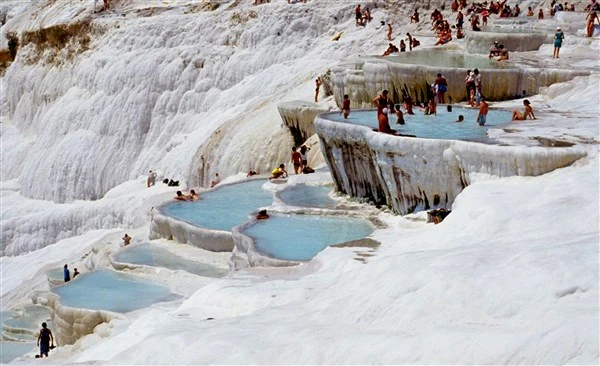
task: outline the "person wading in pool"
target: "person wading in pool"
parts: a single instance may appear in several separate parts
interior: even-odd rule
[[[480,102],[479,113],[477,118],[477,122],[480,126],[484,126],[486,122],[486,120],[487,114],[489,110],[489,106],[484,97],[481,97]]]
[[[47,325],[44,321],[42,324],[42,328],[39,333],[37,340],[37,344],[40,348],[40,358],[44,357],[48,357],[48,353],[50,349],[50,342],[54,343],[54,339],[51,331],[48,327],[47,329]]]
[[[372,103],[376,105],[377,107],[377,114],[378,116],[383,113],[383,110],[388,108],[389,105],[393,103],[389,97],[388,96],[389,93],[388,90],[383,90],[381,94],[379,96],[372,100]],[[387,111],[386,113],[386,118],[387,116]]]
[[[65,283],[70,281],[71,280],[70,276],[70,272],[66,263],[63,268],[64,281]]]

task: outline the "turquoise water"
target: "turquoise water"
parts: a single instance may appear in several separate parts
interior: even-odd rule
[[[366,220],[344,217],[306,215],[272,215],[270,219],[258,221],[243,232],[254,239],[258,250],[268,255],[278,259],[302,261],[311,259],[319,252],[328,246],[362,238],[371,234],[375,230]]]
[[[10,362],[18,357],[20,357],[29,352],[35,349],[40,349],[37,348],[35,343],[23,342],[12,342],[0,341],[0,364],[5,364]]]
[[[236,226],[247,221],[249,213],[259,208],[271,205],[273,197],[271,193],[265,191],[260,187],[267,181],[262,179],[260,180],[253,180],[237,184],[223,186],[213,191],[201,194],[202,199],[194,202],[182,202],[178,201],[161,207],[161,212],[176,219],[184,221],[193,225],[210,229],[230,231],[232,227]]]
[[[39,305],[31,305],[23,308],[23,311],[17,311],[7,312],[8,316],[3,314],[2,324],[14,328],[29,329],[35,331],[41,327],[41,323],[46,322],[50,328],[52,325],[50,318],[50,309],[47,307]]]
[[[60,302],[68,307],[102,310],[124,313],[147,307],[156,302],[169,301],[180,298],[180,296],[172,293],[165,287],[137,279],[131,276],[107,270],[99,270],[80,275],[76,280],[62,286],[55,287],[52,291],[60,296]]]
[[[299,184],[287,189],[286,189],[279,193],[279,196],[284,203],[291,205],[302,207],[309,207],[326,208],[335,206],[336,201],[329,197],[328,193],[333,190],[331,186],[314,186],[303,184]]]
[[[453,112],[447,112],[444,105],[438,107],[438,115],[424,115],[421,109],[414,108],[415,115],[404,114],[405,125],[396,125],[397,116],[389,115],[391,128],[397,130],[399,133],[413,135],[420,138],[437,139],[447,139],[486,142],[493,142],[487,135],[487,130],[492,127],[502,127],[510,125],[512,116],[510,112],[501,110],[489,110],[485,126],[480,126],[475,122],[479,111],[474,108],[453,108]],[[321,115],[321,117],[333,121],[361,125],[376,129],[378,125],[376,110],[359,110],[351,112],[348,120],[344,120],[343,116],[338,113],[329,113]],[[464,115],[464,123],[455,123],[459,115]]]
[[[29,329],[35,332],[41,327],[41,322],[46,321],[51,329],[53,324],[47,319],[50,316],[48,308],[42,306],[32,305],[24,308],[24,312],[10,311],[6,311],[0,312],[0,334],[4,334],[4,325],[10,326],[16,328]],[[23,340],[25,342],[0,341],[0,364],[5,364],[37,348],[33,341],[36,339],[34,335],[23,333],[9,333],[6,335]]]
[[[127,247],[115,254],[115,259],[120,262],[168,268],[174,270],[183,270],[196,275],[208,277],[223,277],[227,274],[227,270],[210,265],[197,262],[180,257],[165,249],[153,246],[150,244],[139,245]]]
[[[495,60],[491,60],[486,56],[471,55],[457,52],[450,52],[441,50],[433,50],[417,51],[400,53],[385,57],[388,61],[405,64],[410,64],[437,67],[446,67],[472,69],[477,68],[481,70],[490,69],[500,69],[515,68],[511,64],[505,63],[499,63]]]

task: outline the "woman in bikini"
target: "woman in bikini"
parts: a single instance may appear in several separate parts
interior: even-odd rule
[[[526,120],[528,116],[531,119],[536,119],[532,108],[530,103],[526,98],[523,102],[525,109],[524,113],[522,113],[517,109],[516,108],[513,112],[512,120],[520,121],[521,120]]]

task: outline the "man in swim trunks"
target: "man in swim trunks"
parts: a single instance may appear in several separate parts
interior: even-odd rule
[[[315,92],[315,96],[314,100],[316,104],[318,102],[318,98],[320,87],[322,84],[321,78],[319,76],[315,81],[316,87]]]
[[[480,126],[484,126],[486,122],[486,117],[489,110],[489,106],[487,102],[486,103],[485,98],[481,97],[480,104],[479,113],[477,118],[477,122]]]
[[[350,101],[348,93],[347,95],[346,93],[343,97],[342,109],[341,109],[340,113],[343,114],[344,118],[347,119],[348,119],[350,112]]]
[[[50,349],[50,342],[54,343],[54,339],[51,331],[48,327],[47,329],[47,325],[44,321],[42,324],[42,328],[39,333],[37,340],[37,344],[40,348],[40,358],[44,356],[48,357],[48,353]]]
[[[298,174],[299,171],[301,166],[301,154],[298,152],[296,147],[292,147],[291,159],[294,167],[295,174]]]
[[[361,6],[359,3],[355,9],[355,12],[356,26],[361,26],[363,25],[362,16]]]

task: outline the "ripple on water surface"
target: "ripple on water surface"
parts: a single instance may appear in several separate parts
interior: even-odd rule
[[[375,230],[366,220],[348,217],[309,215],[272,215],[270,219],[258,221],[255,225],[248,227],[244,232],[255,240],[256,246],[261,252],[278,259],[303,261],[311,259],[319,252],[328,246],[362,238],[371,234]]]
[[[64,306],[97,310],[106,310],[115,312],[124,313],[147,307],[154,303],[178,299],[181,296],[171,293],[166,287],[109,270],[99,270],[83,274],[63,286],[56,287],[51,290],[60,296],[60,301]]]
[[[419,138],[461,140],[494,143],[487,135],[487,130],[492,127],[498,128],[510,125],[512,116],[510,112],[501,110],[489,110],[485,126],[479,126],[476,122],[479,109],[471,108],[453,108],[453,112],[447,112],[444,105],[438,107],[438,114],[426,116],[419,108],[415,108],[415,115],[404,114],[406,125],[396,125],[396,116],[390,115],[390,126],[403,134],[414,135]],[[373,110],[352,111],[347,121],[338,113],[329,113],[322,115],[322,118],[338,122],[348,123],[365,126],[372,128],[378,128],[377,112]],[[459,115],[464,115],[464,122],[456,123]]]
[[[234,227],[247,221],[250,213],[258,208],[268,206],[272,204],[272,194],[263,190],[261,187],[267,180],[261,179],[230,185],[226,185],[215,190],[201,194],[202,199],[194,202],[181,202],[179,201],[165,205],[161,208],[161,212],[176,219],[184,221],[193,225],[210,229],[230,231]]]
[[[329,192],[333,191],[331,186],[314,186],[303,184],[298,184],[279,193],[279,196],[284,203],[291,205],[302,207],[309,207],[324,208],[333,207],[336,205],[336,201],[329,197]]]

